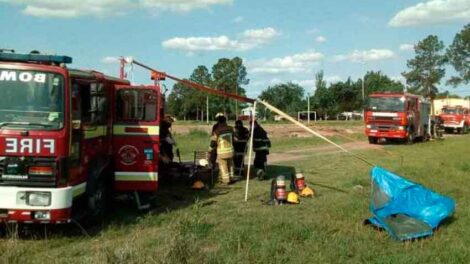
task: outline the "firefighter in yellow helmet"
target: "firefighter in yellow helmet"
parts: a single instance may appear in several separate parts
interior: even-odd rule
[[[219,168],[219,181],[223,184],[229,184],[233,179],[233,156],[234,152],[233,145],[233,136],[234,132],[232,127],[227,125],[226,121],[226,117],[223,115],[217,115],[217,122],[212,133],[210,146],[211,150],[216,150],[217,156],[217,161]]]

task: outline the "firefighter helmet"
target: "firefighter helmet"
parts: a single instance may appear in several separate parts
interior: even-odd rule
[[[204,188],[205,187],[204,183],[200,180],[198,180],[194,182],[191,188],[196,190],[200,190]]]
[[[216,120],[217,118],[225,116],[224,113],[220,112],[216,114],[215,116]]]
[[[300,203],[299,196],[298,197],[297,193],[293,192],[289,192],[288,196],[287,197],[287,202],[293,204],[298,204]]]
[[[305,197],[313,197],[315,195],[314,190],[308,187],[309,186],[304,186],[306,187],[300,192],[300,196]]]

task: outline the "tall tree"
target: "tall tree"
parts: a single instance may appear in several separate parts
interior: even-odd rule
[[[194,102],[194,107],[196,107],[196,111],[200,112],[200,115],[196,113],[196,117],[198,120],[199,116],[203,121],[204,117],[204,112],[207,107],[206,102],[209,101],[209,94],[195,89],[191,89],[192,91],[190,99]],[[207,68],[203,65],[199,65],[193,72],[190,77],[190,80],[199,84],[210,87],[212,84],[212,79],[211,74]]]
[[[447,52],[447,56],[450,63],[458,73],[458,76],[454,76],[449,79],[447,83],[453,85],[454,87],[462,84],[466,84],[470,83],[470,22],[455,36],[452,44],[448,47]]]
[[[443,53],[444,46],[443,42],[439,40],[437,36],[433,35],[429,35],[415,46],[415,58],[411,59],[407,61],[408,72],[403,72],[402,75],[406,78],[407,84],[411,86],[410,92],[411,91],[417,92],[426,97],[433,99],[438,92],[438,88],[436,86],[445,75],[444,65],[446,61],[446,57]]]
[[[193,110],[193,103],[190,99],[192,90],[182,83],[175,83],[167,99],[167,103],[166,105],[168,113],[173,115],[180,119],[185,119],[191,117],[195,113]]]
[[[334,100],[333,94],[331,92],[327,87],[327,83],[324,79],[324,73],[325,72],[321,71],[315,74],[315,83],[316,89],[313,98],[313,108],[317,113],[325,118],[327,114],[331,112],[336,104]]]
[[[333,96],[336,106],[329,111],[332,110],[333,114],[341,112],[348,111],[358,110],[362,104],[362,92],[360,87],[362,86],[360,82],[355,83],[349,77],[345,82],[339,82],[332,84],[329,89]]]
[[[224,58],[219,59],[217,63],[212,67],[212,74],[214,87],[219,90],[227,92],[235,93],[239,95],[245,95],[245,91],[241,86],[249,84],[249,80],[247,77],[247,73],[246,68],[243,64],[243,59],[236,57],[232,59]],[[238,102],[234,102],[226,98],[220,98],[215,101],[219,104],[220,110],[223,110],[225,112],[232,113],[237,110]]]
[[[268,101],[274,106],[287,113],[291,115],[296,115],[299,110],[305,110],[304,92],[304,88],[296,84],[289,82],[290,83],[279,84],[269,87],[260,94],[259,99]]]
[[[383,92],[387,91],[394,92],[401,92],[404,90],[404,86],[401,82],[393,80],[389,77],[380,71],[375,72],[373,71],[368,71],[364,77],[365,83],[365,96],[367,97],[370,93],[377,92]]]

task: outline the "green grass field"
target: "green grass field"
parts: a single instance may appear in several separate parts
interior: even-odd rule
[[[355,152],[375,163],[455,199],[457,206],[455,215],[441,226],[432,237],[408,242],[396,242],[386,233],[363,225],[363,220],[370,216],[368,208],[370,188],[370,167],[346,154],[331,153],[327,154],[312,153],[304,159],[274,164],[267,170],[270,175],[289,172],[293,168],[304,172],[308,184],[315,189],[317,197],[309,199],[302,199],[300,205],[269,206],[262,203],[268,199],[269,181],[250,180],[250,193],[248,203],[244,202],[245,181],[226,187],[217,187],[209,191],[193,191],[181,185],[161,190],[157,198],[157,206],[149,213],[141,214],[136,211],[130,201],[117,201],[116,208],[104,224],[86,229],[90,235],[83,235],[74,224],[59,229],[41,227],[25,234],[10,230],[0,242],[0,263],[468,263],[470,259],[470,181],[470,134],[432,142],[411,145],[388,145],[383,149],[360,150]],[[207,149],[208,136],[200,132],[191,132],[195,136],[177,135],[181,150],[188,153],[185,157],[190,157],[193,149]],[[289,138],[281,142],[274,138],[273,151],[299,148],[321,143],[312,138]]]

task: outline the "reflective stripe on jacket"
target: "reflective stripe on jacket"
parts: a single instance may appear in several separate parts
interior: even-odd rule
[[[234,151],[233,146],[233,128],[225,124],[219,124],[216,129],[215,129],[211,138],[211,148],[216,149],[217,151],[217,157],[225,159],[234,157],[233,156]]]

